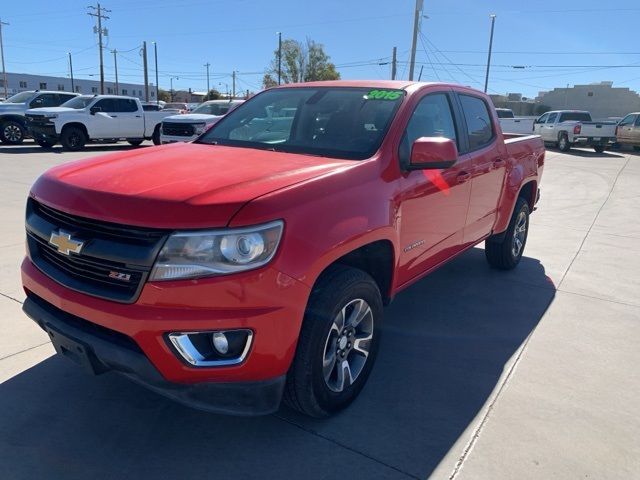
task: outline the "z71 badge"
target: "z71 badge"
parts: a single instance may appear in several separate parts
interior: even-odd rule
[[[129,282],[132,275],[128,274],[114,271],[110,271],[108,276],[110,278],[125,282]]]

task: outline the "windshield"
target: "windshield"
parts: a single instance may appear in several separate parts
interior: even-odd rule
[[[326,156],[349,159],[367,159],[377,151],[396,112],[404,97],[403,90],[336,87],[298,87],[294,88],[281,88],[265,91],[239,106],[227,115],[199,139],[198,143],[218,144]]]
[[[31,99],[33,95],[33,92],[21,92],[8,98],[4,103],[25,103]]]
[[[589,122],[592,120],[590,114],[587,112],[563,112],[560,118],[560,122],[568,121],[572,121]]]
[[[165,110],[172,109],[180,109],[178,110],[186,109],[186,104],[176,103],[166,103],[164,107]]]
[[[203,104],[194,109],[191,113],[214,115],[225,115],[230,109],[230,103],[218,103],[214,104]]]
[[[94,97],[92,96],[78,96],[62,104],[61,107],[64,107],[76,109],[81,109],[85,108],[93,101]]]

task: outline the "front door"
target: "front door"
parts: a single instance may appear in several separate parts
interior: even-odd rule
[[[636,118],[636,114],[629,114],[618,124],[617,131],[617,141],[620,143],[627,144],[631,143],[632,132]]]
[[[472,174],[470,199],[463,239],[465,244],[473,243],[490,234],[496,219],[498,202],[502,191],[506,169],[507,154],[498,143],[497,132],[489,107],[483,99],[472,95],[460,94],[458,96],[466,126],[468,142],[468,153],[465,158],[470,167]]]
[[[399,197],[400,209],[399,231],[402,250],[399,263],[398,284],[403,284],[455,254],[461,249],[462,239],[470,192],[470,177],[468,159],[462,156],[453,167],[442,170],[425,170],[406,172],[400,180],[401,193]],[[408,122],[398,152],[401,165],[408,165],[412,143],[420,137],[446,137],[459,142],[452,106],[453,98],[449,92],[438,92],[428,94],[419,101]]]

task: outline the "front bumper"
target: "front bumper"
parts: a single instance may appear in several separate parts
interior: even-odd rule
[[[56,132],[54,124],[39,125],[35,125],[28,122],[27,126],[29,134],[32,138],[47,141],[54,143],[58,141],[59,136]]]
[[[156,392],[188,406],[209,412],[238,415],[260,415],[272,413],[278,409],[285,382],[285,375],[271,379],[255,382],[223,383],[206,382],[194,384],[177,384],[166,381],[135,343],[123,335],[74,316],[59,309],[33,294],[29,294],[23,306],[24,312],[48,333],[58,353],[71,359],[90,372],[96,374],[115,371]]]
[[[199,136],[200,135],[184,136],[177,136],[165,135],[161,135],[160,139],[162,144],[174,143],[179,142],[190,142],[198,138]]]

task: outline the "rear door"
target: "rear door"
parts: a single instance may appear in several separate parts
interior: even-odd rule
[[[462,240],[470,192],[469,158],[461,154],[455,165],[445,170],[434,170],[406,171],[400,179],[400,192],[398,200],[400,207],[400,222],[399,226],[402,251],[399,261],[398,283],[403,284],[452,256],[462,248]],[[463,151],[458,124],[454,113],[457,109],[452,91],[430,91],[419,99],[406,125],[398,150],[400,166],[408,165],[412,145],[415,140],[421,137],[445,137],[455,141],[459,150]]]
[[[627,144],[632,142],[632,132],[634,129],[634,124],[638,115],[634,114],[629,114],[618,124],[617,133],[617,140],[619,143],[623,143]]]
[[[142,112],[138,109],[138,103],[133,99],[125,98],[117,99],[117,112],[119,137],[124,138],[144,138],[144,121],[142,116]]]
[[[557,133],[555,127],[559,116],[559,112],[551,112],[547,120],[543,126],[541,135],[544,141],[549,142],[553,142],[557,141]]]
[[[469,164],[472,175],[470,200],[467,215],[463,238],[465,244],[474,242],[491,233],[496,217],[498,200],[502,190],[506,168],[506,149],[499,139],[490,107],[483,98],[467,93],[459,93],[458,97],[463,116],[466,131],[468,151],[465,162]]]

